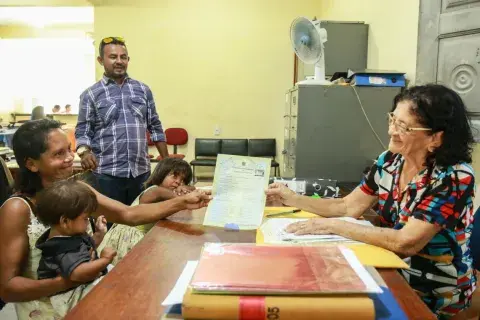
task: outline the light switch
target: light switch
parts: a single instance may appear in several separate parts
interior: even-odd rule
[[[221,133],[221,129],[219,125],[216,125],[214,130],[214,134],[215,136],[219,136]]]

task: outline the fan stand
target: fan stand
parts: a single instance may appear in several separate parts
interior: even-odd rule
[[[325,61],[324,54],[322,54],[319,60],[315,65],[315,74],[314,79],[308,79],[297,82],[297,84],[308,85],[330,85],[331,81],[325,80]]]

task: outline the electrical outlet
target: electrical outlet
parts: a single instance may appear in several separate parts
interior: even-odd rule
[[[215,136],[219,136],[221,133],[221,129],[219,125],[216,125],[214,130],[214,134]]]

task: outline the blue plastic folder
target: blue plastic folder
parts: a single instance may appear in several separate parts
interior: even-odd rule
[[[363,86],[386,87],[406,87],[405,73],[395,71],[377,70],[373,70],[365,69],[367,70],[356,71],[352,72],[351,76],[352,80],[352,84],[354,84],[357,86]]]
[[[383,292],[378,294],[368,294],[374,303],[375,313],[375,320],[408,320],[408,318],[401,308],[392,294],[388,288],[381,286]]]

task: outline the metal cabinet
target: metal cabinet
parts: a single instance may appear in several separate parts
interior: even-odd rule
[[[323,86],[319,85],[298,85],[287,91],[284,118],[284,136],[282,177],[312,177],[334,179],[341,182],[358,182],[362,176],[362,172],[388,145],[388,133],[387,112],[391,110],[393,98],[400,92],[400,88],[377,87]],[[380,139],[381,144],[376,137],[374,130]],[[358,92],[359,100],[354,90]]]

